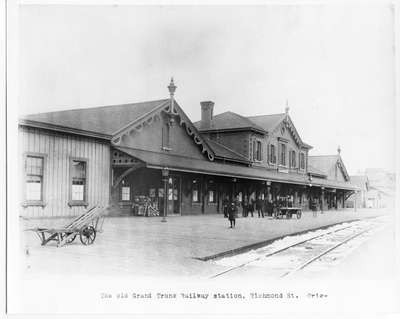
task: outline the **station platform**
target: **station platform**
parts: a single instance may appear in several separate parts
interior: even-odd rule
[[[90,269],[91,273],[99,275],[122,276],[142,276],[158,277],[171,276],[204,278],[225,268],[206,260],[211,256],[220,256],[226,254],[238,253],[274,239],[284,236],[348,221],[374,217],[391,213],[390,210],[361,209],[356,211],[349,209],[345,210],[318,212],[315,217],[312,212],[303,212],[302,219],[274,219],[270,217],[260,218],[255,215],[247,218],[239,217],[236,221],[236,228],[229,228],[229,222],[223,215],[179,216],[167,217],[167,222],[161,222],[161,217],[107,217],[104,223],[103,232],[98,234],[93,246],[83,246],[78,238],[71,244],[58,249],[53,242],[43,247],[33,232],[21,232],[21,252],[24,256],[26,275],[38,276],[51,273],[56,275],[68,273],[81,274]],[[50,226],[65,225],[65,219],[49,219],[47,220],[21,220],[21,229],[38,226]]]

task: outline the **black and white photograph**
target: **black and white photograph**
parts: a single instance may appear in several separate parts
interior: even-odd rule
[[[266,2],[255,4],[143,4],[110,2],[66,3],[28,1],[9,4],[7,28],[7,86],[6,151],[7,173],[6,242],[6,313],[12,315],[129,315],[163,318],[178,316],[249,318],[262,315],[305,317],[319,312],[320,317],[347,315],[352,319],[363,313],[375,318],[400,314],[399,213],[396,204],[398,159],[396,88],[398,5],[389,1],[368,3],[352,2]]]

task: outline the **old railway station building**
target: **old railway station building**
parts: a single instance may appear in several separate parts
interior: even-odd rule
[[[172,80],[169,86],[170,98],[156,101],[27,115],[19,120],[19,144],[22,176],[21,199],[21,217],[45,217],[68,216],[80,214],[90,205],[111,205],[110,214],[140,214],[140,210],[131,212],[136,201],[147,200],[162,213],[166,202],[167,215],[211,214],[222,213],[222,199],[236,197],[240,202],[245,198],[267,198],[275,201],[281,198],[290,198],[293,204],[308,211],[312,202],[317,201],[321,210],[342,209],[345,201],[356,189],[350,182],[339,152],[331,156],[309,156],[310,146],[301,139],[286,109],[285,113],[269,115],[246,117],[230,112],[214,115],[214,102],[201,102],[201,120],[193,124],[173,96],[176,88]]]

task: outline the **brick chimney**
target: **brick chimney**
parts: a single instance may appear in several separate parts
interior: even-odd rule
[[[204,102],[200,102],[201,106],[201,128],[210,128],[213,116],[213,114],[214,102],[210,101],[202,101]]]

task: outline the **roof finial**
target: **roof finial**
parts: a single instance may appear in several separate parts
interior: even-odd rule
[[[340,155],[341,151],[340,144],[337,149],[338,155]]]
[[[171,79],[170,83],[168,87],[170,93],[170,97],[173,98],[174,94],[175,91],[177,87],[174,83],[173,77],[171,77]]]
[[[288,115],[289,111],[288,99],[286,99],[286,105],[285,110],[285,114]]]
[[[168,87],[170,94],[170,106],[169,110],[171,113],[175,113],[174,108],[174,93],[177,87],[174,83],[173,77],[171,77],[171,79],[170,83]]]

